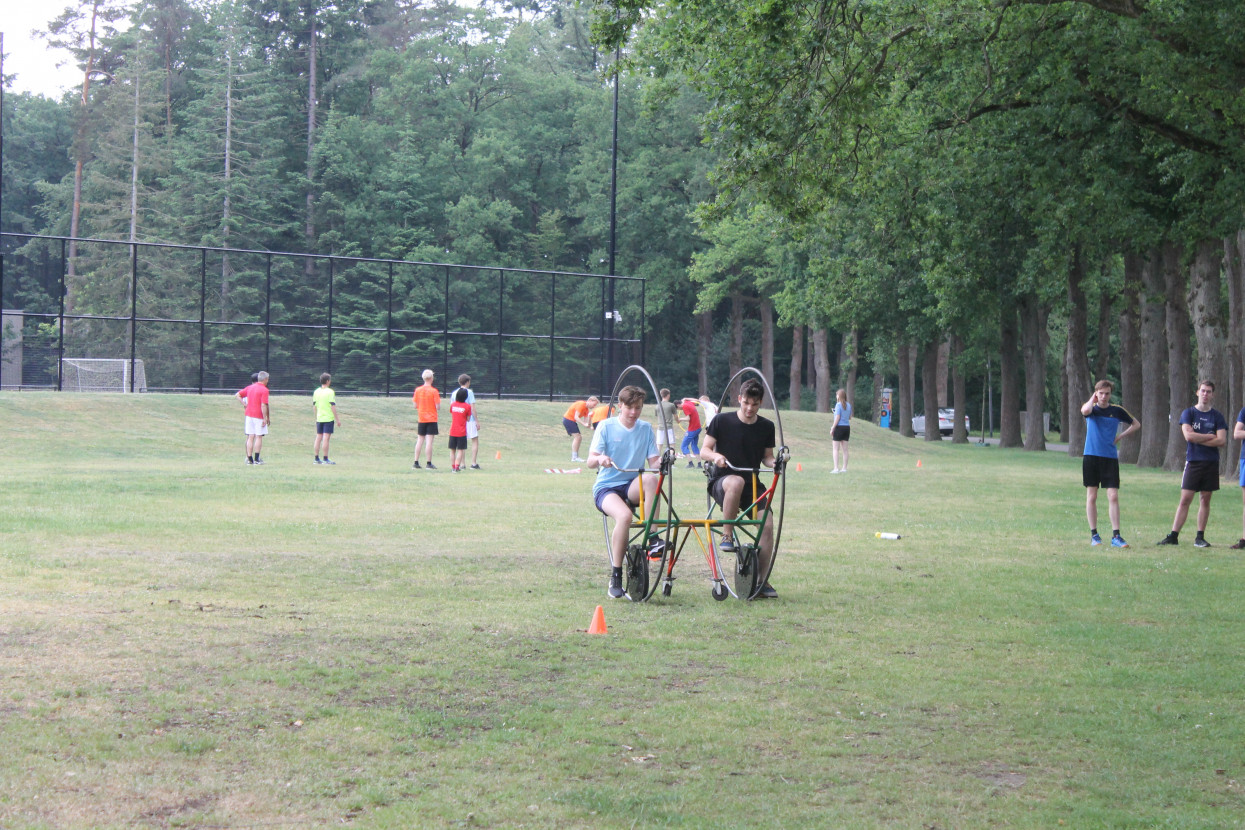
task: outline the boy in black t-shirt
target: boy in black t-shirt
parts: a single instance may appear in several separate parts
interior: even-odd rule
[[[726,466],[751,470],[774,467],[775,428],[773,422],[757,415],[765,393],[760,383],[754,379],[744,382],[738,397],[739,408],[737,412],[719,413],[708,426],[701,456],[704,462],[714,467],[709,485],[709,492],[722,509],[723,520],[732,521],[737,517],[741,506],[749,507],[756,499],[753,476],[741,474]],[[767,518],[761,532],[759,565],[762,573],[768,572],[773,548],[772,516]],[[729,526],[724,529],[719,546],[723,551],[735,551],[736,545]],[[758,592],[758,597],[775,598],[777,593],[767,581]]]

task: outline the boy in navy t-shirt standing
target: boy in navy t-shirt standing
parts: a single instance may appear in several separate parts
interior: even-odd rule
[[[1109,505],[1109,516],[1112,527],[1111,547],[1129,548],[1120,533],[1120,515],[1118,495],[1120,480],[1117,444],[1121,439],[1140,429],[1140,422],[1132,417],[1124,408],[1110,403],[1113,386],[1112,381],[1100,380],[1095,386],[1094,395],[1080,408],[1087,425],[1083,461],[1083,483],[1086,489],[1086,512],[1091,534],[1091,545],[1097,546],[1103,543],[1097,529],[1097,496],[1100,487],[1106,488]],[[1118,431],[1121,425],[1127,425],[1123,432]]]
[[[1194,495],[1199,494],[1200,500],[1197,515],[1197,534],[1193,546],[1203,548],[1212,546],[1203,537],[1208,522],[1211,498],[1220,487],[1219,460],[1219,447],[1225,445],[1227,440],[1227,422],[1222,413],[1212,408],[1215,388],[1211,381],[1202,381],[1197,392],[1199,403],[1182,411],[1180,422],[1183,435],[1188,444],[1180,499],[1170,533],[1157,543],[1161,545],[1177,545],[1179,532],[1185,521]]]

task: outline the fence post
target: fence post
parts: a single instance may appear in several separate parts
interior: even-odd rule
[[[391,261],[388,265],[387,308],[386,341],[385,360],[386,369],[385,378],[385,396],[389,397],[391,390],[391,367],[393,320],[393,264]]]
[[[136,313],[137,301],[137,254],[138,246],[131,242],[131,299],[130,322],[130,373],[129,392],[134,394],[136,359],[136,341],[137,317]]]
[[[201,284],[199,329],[200,327],[199,350],[199,394],[203,395],[204,387],[205,332],[206,308],[206,248],[201,248]]]
[[[271,313],[271,276],[272,256],[270,252],[266,258],[265,316],[264,331],[264,362],[263,371],[268,371],[270,355],[270,335]]]
[[[553,400],[555,384],[556,308],[556,274],[551,274],[550,336],[549,390],[549,401]]]
[[[0,390],[3,390],[3,352],[5,321],[3,313],[4,305],[4,278],[5,258],[3,250],[3,240],[0,240]],[[0,37],[0,49],[2,49],[2,37]],[[2,76],[0,76],[0,85],[2,85]]]
[[[331,255],[328,260],[329,273],[327,344],[328,355],[327,356],[327,367],[325,371],[332,373],[332,345],[333,323],[334,301],[334,279],[335,273],[334,266],[335,262]]]
[[[63,391],[63,368],[65,325],[65,295],[67,290],[66,279],[67,262],[66,257],[66,239],[61,239],[61,255],[59,303],[58,318],[58,345],[57,380],[56,387],[57,391]]]
[[[445,378],[448,373],[449,327],[449,295],[450,273],[450,267],[447,263],[445,270],[444,304],[443,317],[443,369],[442,373],[443,383],[445,383]]]
[[[498,303],[497,344],[498,349],[497,364],[496,397],[501,398],[504,341],[503,337],[504,323],[505,270],[498,269],[499,280]]]

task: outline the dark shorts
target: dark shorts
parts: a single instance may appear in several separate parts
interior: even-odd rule
[[[850,433],[850,425],[842,424],[834,427],[832,431],[832,440],[835,441],[845,442],[849,441]]]
[[[1182,489],[1198,492],[1212,492],[1220,489],[1219,463],[1215,461],[1191,461],[1186,463],[1182,480]]]
[[[570,435],[575,435],[580,434],[579,424],[573,420],[564,417],[562,421],[567,434]]]
[[[420,422],[417,427],[417,434],[420,436],[433,436],[439,434],[438,426],[437,422]]]
[[[333,434],[334,430],[335,422],[331,421],[327,421],[325,422],[317,422],[316,426],[317,428],[317,434]]]
[[[741,478],[745,483],[741,494],[739,507],[742,513],[751,505],[756,498],[753,476],[727,475],[722,475],[711,480],[708,485],[710,495],[719,506],[723,504],[724,492],[723,484],[725,480],[732,477]],[[763,500],[757,505],[760,509],[765,507],[765,500]]]
[[[1083,486],[1088,487],[1101,487],[1109,489],[1118,489],[1120,486],[1119,459],[1090,455],[1084,455],[1083,460]]]
[[[629,501],[628,497],[628,493],[630,486],[630,481],[626,484],[620,485],[598,491],[594,496],[594,503],[598,510],[604,514],[605,512],[602,507],[603,500],[610,494],[614,493],[618,495],[630,506],[634,509],[636,506]]]
[[[468,444],[468,440],[466,436],[451,436],[449,438],[449,448],[451,451],[460,449],[464,450],[467,449]]]

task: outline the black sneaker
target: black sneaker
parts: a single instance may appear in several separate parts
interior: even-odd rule
[[[626,596],[622,586],[621,576],[616,576],[611,574],[607,591],[607,596],[612,599],[620,599]]]
[[[256,458],[253,463],[256,465],[261,465],[265,463],[265,462],[258,458]]]
[[[768,582],[766,582],[759,591],[756,596],[759,598],[778,598],[778,593]]]
[[[421,469],[421,466],[417,459],[413,465],[413,469]]]
[[[1170,533],[1159,541],[1156,545],[1179,545],[1178,537]]]
[[[662,539],[657,539],[652,542],[649,551],[649,560],[659,560],[661,559],[666,547],[666,542]]]
[[[1241,538],[1236,544],[1231,545],[1229,549],[1234,550],[1245,550],[1245,538]]]
[[[480,470],[482,469],[480,465],[476,464],[472,464],[471,466],[470,464],[470,469],[476,470]]]
[[[435,465],[430,461],[426,463],[426,469],[436,469]]]
[[[1207,542],[1204,538],[1198,538],[1193,542],[1194,547],[1201,548],[1207,548],[1212,547],[1211,543]]]
[[[689,460],[687,463],[687,468],[694,468],[696,465],[693,461]]]

